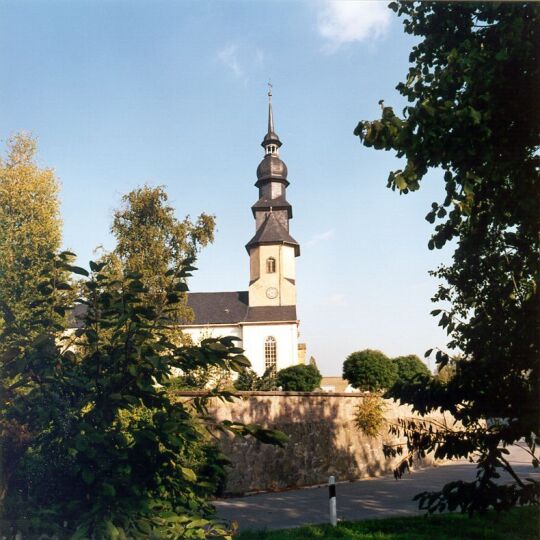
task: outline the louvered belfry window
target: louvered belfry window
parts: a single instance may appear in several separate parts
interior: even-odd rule
[[[266,337],[265,346],[265,371],[269,374],[275,375],[277,366],[277,353],[276,340],[273,336]]]
[[[269,257],[266,261],[266,269],[267,273],[275,273],[276,269],[276,262],[275,258],[271,257]]]

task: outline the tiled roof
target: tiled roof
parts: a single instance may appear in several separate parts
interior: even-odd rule
[[[260,226],[255,235],[248,243],[245,248],[249,251],[251,247],[262,244],[271,244],[280,243],[293,245],[295,249],[295,255],[299,257],[300,251],[299,245],[283,226],[276,218],[271,211],[268,216],[261,226]]]
[[[256,203],[251,206],[254,216],[257,210],[262,210],[271,208],[275,210],[282,209],[286,209],[288,212],[288,216],[290,220],[292,217],[292,208],[290,204],[283,195],[274,199],[265,197],[260,198]]]
[[[192,324],[234,324],[246,319],[248,308],[248,291],[237,291],[234,292],[188,293],[188,306],[192,308],[195,318]]]
[[[248,307],[248,291],[237,291],[235,292],[197,293],[188,293],[188,306],[192,308],[195,316],[190,325],[221,324],[236,324],[244,322],[273,322],[296,321],[296,306],[274,306]]]
[[[188,293],[188,306],[192,308],[195,318],[189,325],[228,324],[263,322],[281,322],[297,320],[295,306],[272,306],[248,307],[248,291],[237,291],[231,292]],[[81,328],[84,324],[84,319],[88,310],[88,306],[84,304],[77,304],[71,312],[69,318],[69,328]]]

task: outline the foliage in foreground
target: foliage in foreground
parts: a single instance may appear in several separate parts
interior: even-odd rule
[[[360,540],[522,540],[530,540],[538,538],[540,516],[536,507],[515,508],[508,512],[500,514],[488,513],[487,515],[470,518],[459,514],[367,520],[358,522],[340,522],[336,528],[326,525],[320,525],[275,531],[247,531],[235,537],[239,540],[312,540],[319,539],[330,540],[337,539]]]
[[[442,283],[433,299],[443,305],[432,312],[449,336],[448,348],[453,351],[453,359],[440,350],[435,354],[440,369],[452,360],[454,371],[450,377],[425,378],[393,388],[392,395],[424,415],[440,409],[448,412],[460,423],[441,429],[430,422],[404,421],[393,433],[407,437],[405,446],[386,450],[391,457],[401,452],[404,457],[396,473],[399,477],[412,462],[415,453],[433,452],[436,458],[472,457],[479,466],[475,482],[453,482],[438,492],[420,494],[420,506],[433,511],[458,508],[474,513],[491,507],[502,509],[518,504],[539,503],[540,483],[518,477],[506,458],[507,446],[523,439],[527,443],[533,465],[538,466],[536,447],[540,433],[538,398],[540,391],[540,293],[538,285],[540,222],[538,218],[540,123],[540,106],[537,98],[540,75],[540,5],[532,3],[391,2],[390,7],[404,18],[405,31],[418,39],[409,56],[411,65],[406,81],[396,87],[409,103],[400,117],[381,101],[382,117],[378,120],[360,122],[354,132],[366,146],[393,151],[406,161],[404,168],[390,173],[387,186],[404,194],[417,190],[430,167],[442,169],[446,196],[443,201],[433,203],[426,220],[437,225],[427,248],[441,248],[450,241],[456,245],[452,263],[432,272]],[[502,487],[495,482],[502,468],[513,477],[514,483]]]
[[[283,391],[288,391],[311,392],[319,387],[322,379],[322,376],[317,367],[312,365],[305,365],[301,364],[288,367],[281,370],[277,373],[276,380],[277,385],[282,388]]]
[[[187,372],[207,365],[239,371],[250,364],[231,338],[207,339],[199,347],[177,345],[169,338],[174,322],[168,315],[175,312],[180,293],[187,289],[185,281],[193,268],[188,261],[168,272],[170,280],[165,303],[158,309],[147,305],[148,289],[136,273],[127,274],[122,280],[113,279],[104,263],[90,263],[91,273],[70,263],[73,254],[63,253],[43,272],[38,289],[41,295],[34,303],[36,339],[19,336],[19,341],[3,354],[0,363],[1,377],[11,383],[0,397],[0,415],[8,423],[12,421],[24,428],[26,451],[10,462],[14,474],[5,483],[1,501],[4,517],[29,535],[45,532],[71,538],[202,538],[213,535],[229,536],[228,527],[213,519],[213,508],[205,501],[215,490],[222,457],[206,453],[202,429],[228,430],[239,435],[251,435],[265,442],[282,444],[286,438],[282,433],[229,422],[217,424],[207,417],[206,401],[210,397],[232,400],[231,393],[215,391],[188,403],[172,400],[162,386],[170,376],[172,367]],[[84,292],[76,301],[87,308],[78,330],[71,332],[55,317],[71,309],[63,293],[73,288],[61,278],[67,271],[84,276],[78,288]],[[2,451],[9,456],[13,454],[7,440],[2,440]]]

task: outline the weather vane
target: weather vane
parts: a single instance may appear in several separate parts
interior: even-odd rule
[[[270,81],[269,79],[268,86],[268,96],[271,97],[272,95],[272,90],[273,86]]]

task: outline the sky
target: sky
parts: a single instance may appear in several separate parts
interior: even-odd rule
[[[113,249],[110,222],[123,194],[143,184],[164,185],[179,218],[204,212],[216,215],[217,231],[215,242],[201,253],[189,288],[194,291],[222,291],[247,290],[249,279],[249,258],[244,247],[255,232],[250,206],[257,200],[256,169],[264,154],[260,144],[266,130],[268,80],[272,83],[275,126],[283,145],[279,153],[289,169],[288,199],[294,209],[289,231],[302,247],[297,262],[297,310],[300,321],[300,339],[325,375],[339,375],[346,356],[364,348],[380,349],[390,356],[417,354],[446,343],[446,338],[429,312],[436,307],[429,301],[438,284],[427,272],[450,259],[451,252],[426,249],[433,226],[424,220],[432,202],[443,199],[442,174],[437,170],[429,172],[418,192],[402,196],[386,188],[388,173],[402,165],[392,153],[364,148],[352,132],[359,121],[379,118],[380,98],[400,112],[405,103],[394,87],[406,77],[413,38],[404,34],[401,21],[383,2],[308,0],[269,2],[219,1],[49,0],[3,1],[0,22],[0,149],[3,153],[8,136],[24,130],[38,137],[38,164],[54,169],[60,182],[64,246],[78,253],[78,262],[86,267],[98,247]]]

